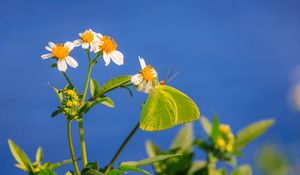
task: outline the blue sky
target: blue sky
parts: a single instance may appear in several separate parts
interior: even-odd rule
[[[249,123],[261,119],[273,117],[278,122],[268,133],[244,150],[246,158],[240,161],[253,163],[255,155],[262,144],[272,141],[285,146],[287,154],[298,156],[297,148],[299,144],[299,114],[289,107],[288,96],[295,82],[293,72],[299,64],[300,32],[300,2],[291,0],[281,1],[277,0],[269,1],[151,1],[98,1],[94,0],[80,1],[27,1],[3,0],[0,7],[1,38],[0,49],[2,63],[0,67],[0,106],[0,136],[1,156],[0,161],[2,174],[21,174],[13,165],[15,162],[10,153],[7,144],[7,139],[11,138],[17,143],[33,158],[37,146],[43,146],[45,153],[45,160],[56,161],[69,158],[66,135],[66,120],[61,116],[54,119],[49,116],[58,104],[56,97],[48,86],[47,81],[58,87],[64,87],[65,81],[58,71],[50,68],[51,60],[41,61],[40,55],[48,52],[44,49],[48,41],[59,42],[72,41],[78,38],[78,33],[90,28],[103,34],[110,35],[118,42],[118,49],[125,55],[125,62],[123,66],[110,65],[105,67],[102,60],[96,65],[92,77],[102,82],[119,75],[133,74],[139,71],[138,55],[142,57],[157,69],[161,79],[166,78],[167,70],[171,65],[173,72],[180,71],[179,75],[169,83],[193,98],[199,106],[203,115],[210,116],[214,112],[218,114],[222,122],[231,124],[234,131]],[[135,93],[133,98],[129,97],[126,91],[120,90],[110,94],[116,104],[116,109],[110,109],[100,106],[92,110],[85,120],[88,153],[90,161],[99,160],[101,165],[106,164],[129,131],[139,119],[140,105],[147,97],[141,93]],[[145,140],[151,139],[166,149],[179,127],[177,127],[163,132],[155,133],[138,132],[126,148],[119,160],[138,160],[146,157],[144,146]],[[68,69],[68,73],[76,85],[83,85],[87,66],[86,56],[78,49],[71,54],[79,63],[78,69]],[[196,135],[203,135],[199,123],[195,122]],[[77,128],[74,122],[75,145],[78,145]],[[61,174],[70,167],[56,171]],[[76,146],[76,151],[79,156],[79,147]]]

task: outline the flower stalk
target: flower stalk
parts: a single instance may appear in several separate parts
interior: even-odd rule
[[[104,175],[108,175],[107,174],[111,169],[114,163],[125,147],[131,139],[138,129],[139,127],[139,121],[130,133],[123,142],[111,160],[104,173]]]
[[[76,175],[80,175],[80,172],[77,162],[75,155],[74,150],[72,139],[71,124],[72,120],[68,120],[67,128],[68,132],[67,131],[68,135],[68,140],[69,148],[71,156],[72,161],[75,171]]]

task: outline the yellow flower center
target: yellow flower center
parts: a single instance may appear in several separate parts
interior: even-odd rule
[[[102,44],[101,43],[100,48],[103,52],[107,53],[111,53],[111,52],[116,50],[117,46],[116,42],[108,36],[104,36],[101,38]]]
[[[153,74],[152,73],[153,68],[152,67],[148,65],[148,66],[145,67],[141,72],[141,74],[143,78],[144,79],[148,81],[153,81],[155,78]]]
[[[86,32],[81,35],[81,38],[84,43],[85,42],[90,43],[93,39],[94,35],[93,32],[89,31]]]
[[[53,57],[58,58],[56,59],[62,60],[66,58],[69,54],[70,52],[68,48],[63,45],[65,44],[57,44],[55,45],[57,46],[53,47],[52,52]]]
[[[219,131],[225,134],[229,134],[230,132],[230,126],[229,125],[221,124],[219,127]]]

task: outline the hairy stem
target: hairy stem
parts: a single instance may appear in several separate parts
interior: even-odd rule
[[[72,139],[71,126],[71,122],[73,121],[69,120],[68,121],[67,127],[68,133],[68,140],[69,148],[71,156],[72,161],[76,174],[76,175],[80,175],[80,172],[77,162],[75,155],[74,150]]]
[[[104,175],[105,175],[109,172],[112,167],[114,163],[125,147],[129,141],[133,136],[135,134],[139,127],[139,121],[127,137],[123,142],[122,144],[117,151],[111,160],[105,171]]]

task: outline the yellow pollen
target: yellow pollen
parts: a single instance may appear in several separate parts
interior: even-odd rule
[[[230,133],[230,126],[229,125],[221,124],[219,127],[219,131],[225,134],[226,134]]]
[[[112,39],[111,40],[110,36],[104,36],[101,38],[102,44],[101,43],[100,48],[103,52],[107,53],[111,53],[111,52],[116,50],[117,46],[116,42]]]
[[[148,81],[153,81],[155,78],[153,74],[152,73],[153,68],[152,67],[148,65],[148,66],[145,67],[141,72],[141,74],[143,78],[144,79]]]
[[[93,39],[94,36],[93,32],[89,31],[85,31],[87,32],[84,32],[81,36],[82,41],[85,42],[90,43]]]
[[[68,48],[63,45],[65,44],[56,44],[55,48],[54,46],[52,52],[53,57],[58,58],[56,59],[62,60],[66,58],[69,54],[70,52]]]

